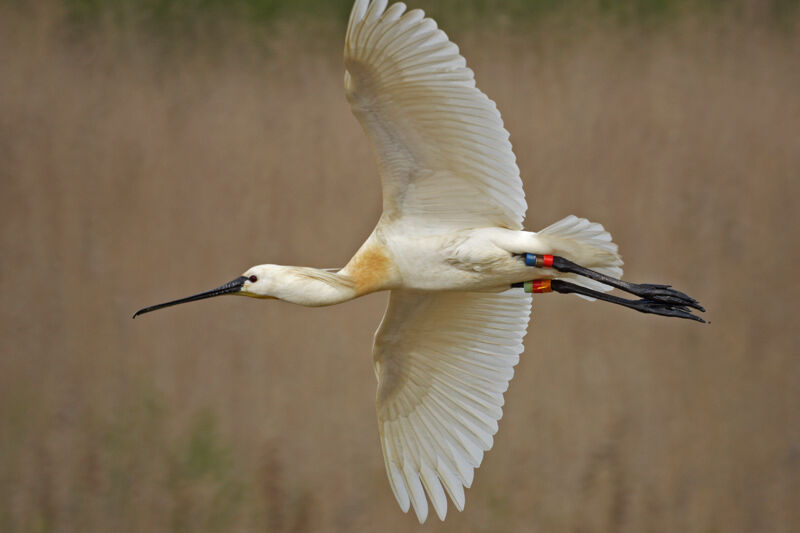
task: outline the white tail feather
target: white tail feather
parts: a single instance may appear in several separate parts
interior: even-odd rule
[[[537,233],[537,237],[546,243],[552,250],[553,255],[560,255],[580,265],[598,272],[618,279],[622,277],[623,272],[622,268],[623,262],[618,252],[618,247],[612,240],[611,236],[602,225],[574,215],[570,215]],[[586,278],[570,274],[565,274],[557,277],[568,279],[572,282],[591,289],[604,292],[611,290],[609,286]],[[593,298],[584,297],[589,300]]]

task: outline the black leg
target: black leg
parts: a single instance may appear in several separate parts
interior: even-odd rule
[[[705,310],[697,301],[684,293],[673,289],[668,285],[644,284],[637,284],[623,281],[600,273],[581,266],[559,256],[534,256],[530,254],[525,254],[525,261],[529,266],[550,267],[560,272],[577,274],[651,301],[655,301],[677,306],[689,307],[704,312]],[[542,258],[547,258],[544,262]]]
[[[688,306],[667,302],[662,300],[645,298],[640,300],[632,300],[619,297],[590,289],[576,284],[561,280],[551,280],[550,287],[553,291],[564,294],[568,294],[573,293],[595,298],[599,300],[609,302],[627,307],[643,313],[650,313],[665,316],[687,319],[705,323],[705,320],[691,313],[691,311]]]

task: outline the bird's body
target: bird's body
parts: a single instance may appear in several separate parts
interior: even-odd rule
[[[464,487],[469,487],[485,451],[490,449],[502,414],[503,396],[521,352],[531,310],[531,294],[516,287],[537,280],[531,292],[554,291],[605,300],[645,312],[699,320],[689,308],[702,309],[696,301],[665,286],[631,284],[620,280],[622,261],[610,236],[601,225],[571,215],[536,233],[523,230],[522,223],[527,206],[511,144],[495,104],[479,90],[457,47],[419,10],[407,11],[402,2],[387,6],[387,0],[355,0],[345,39],[345,94],[373,146],[383,187],[383,213],[370,237],[341,270],[259,264],[224,286],[195,296],[143,309],[136,315],[176,304],[230,293],[313,306],[337,304],[375,291],[391,291],[389,306],[374,339],[373,358],[378,383],[377,414],[387,474],[396,499],[405,512],[412,506],[421,522],[429,515],[426,494],[439,518],[445,519],[448,495],[459,510],[464,509]],[[635,301],[603,294],[614,286],[643,298]]]
[[[532,236],[532,234],[497,228],[485,228],[456,231],[422,237],[407,237],[388,229],[375,234],[375,242],[385,241],[384,247],[397,273],[397,285],[389,288],[410,290],[441,291],[508,290],[509,280],[522,281],[530,278],[531,271],[525,272],[526,266],[500,245],[499,241],[516,233]],[[373,245],[368,240],[367,251]]]
[[[563,255],[581,264],[614,274],[620,271],[620,262],[612,243],[601,240],[594,244],[586,241],[552,238],[532,232],[494,228],[446,231],[440,234],[411,237],[391,226],[379,225],[342,269],[320,269],[275,265],[261,265],[248,270],[245,275],[267,280],[280,280],[276,287],[265,291],[269,296],[293,303],[315,307],[333,305],[375,292],[386,290],[439,291],[476,291],[501,292],[509,289],[510,285],[532,279],[548,279],[559,275],[551,269],[528,267],[519,257],[526,253]],[[590,225],[598,234],[607,235],[600,226],[571,216],[570,221]],[[245,295],[258,298],[263,295],[251,292]],[[571,278],[570,274],[560,274],[564,278]]]

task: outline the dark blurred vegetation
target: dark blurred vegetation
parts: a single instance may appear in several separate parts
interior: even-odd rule
[[[371,340],[387,299],[383,293],[324,310],[224,297],[131,320],[135,308],[216,286],[257,263],[341,266],[369,233],[380,212],[380,191],[370,147],[342,95],[342,26],[351,1],[0,1],[0,532],[411,531],[417,520],[400,514],[386,480],[375,420]],[[425,526],[429,531],[795,533],[800,523],[800,359],[797,201],[800,195],[800,31],[796,1],[409,1],[428,10],[459,43],[483,90],[498,103],[514,144],[530,205],[526,226],[534,231],[572,212],[605,224],[620,246],[630,281],[670,282],[702,300],[712,324],[704,327],[557,295],[537,295],[526,347],[508,393],[499,432],[467,495],[466,510]],[[177,52],[164,55],[163,42],[174,44]]]
[[[741,16],[783,23],[797,15],[800,0],[427,0],[420,2],[411,2],[412,7],[420,7],[436,19],[446,15],[451,30],[455,27],[467,28],[495,22],[518,25],[527,25],[547,17],[556,16],[565,18],[584,17],[588,14],[629,22],[662,22],[688,13],[703,14],[709,16]],[[313,16],[343,25],[352,5],[352,0],[59,0],[74,21],[84,23],[108,16],[120,22],[142,24],[174,29],[197,23],[198,16],[213,18],[221,16],[231,19],[249,21],[261,25],[285,19]],[[3,0],[7,2],[25,4],[20,0]]]

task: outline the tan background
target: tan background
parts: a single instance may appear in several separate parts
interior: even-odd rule
[[[375,422],[371,338],[386,305],[383,293],[329,309],[307,309],[276,303],[224,297],[130,320],[136,308],[217,286],[262,261],[325,267],[343,265],[379,216],[380,190],[368,144],[343,98],[339,28],[278,28],[267,41],[230,27],[213,33],[213,46],[189,44],[166,47],[143,35],[101,30],[79,36],[64,30],[57,13],[18,18],[5,11],[0,32],[0,531],[416,531],[415,517],[399,513],[385,478]],[[463,513],[451,512],[444,525],[432,516],[427,531],[609,531],[786,532],[800,529],[800,360],[798,356],[797,203],[800,194],[800,42],[797,32],[738,22],[684,21],[649,30],[590,23],[566,28],[542,23],[534,33],[462,31],[457,37],[485,92],[497,101],[511,132],[530,203],[528,229],[538,229],[572,212],[602,223],[612,232],[626,260],[627,280],[672,283],[708,306],[710,326],[658,318],[561,295],[536,296],[534,316],[494,448],[480,467]]]

